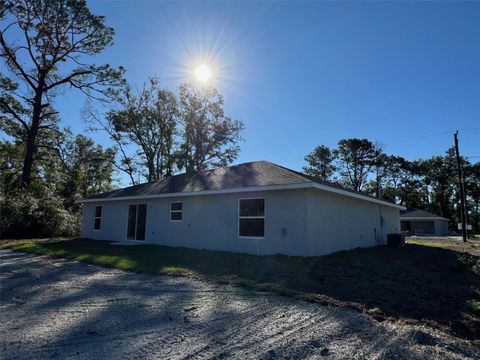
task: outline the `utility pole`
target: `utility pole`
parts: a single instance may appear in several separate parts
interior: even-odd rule
[[[461,205],[461,210],[462,232],[463,242],[467,242],[467,220],[466,201],[464,185],[463,173],[461,163],[458,142],[458,130],[454,132],[455,150],[456,155],[459,185]]]

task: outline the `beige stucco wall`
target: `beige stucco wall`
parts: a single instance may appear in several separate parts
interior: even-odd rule
[[[147,203],[146,236],[145,242],[165,245],[249,253],[254,254],[282,254],[309,256],[326,254],[335,251],[363,246],[372,246],[385,241],[387,232],[398,232],[400,228],[399,221],[399,210],[365,201],[316,190],[299,189],[295,190],[273,191],[201,196],[190,196],[155,199],[148,201],[135,202],[129,201],[102,202],[102,225],[100,231],[93,231],[94,203],[84,204],[81,236],[101,240],[126,240],[128,205],[138,203]],[[249,197],[265,197],[265,239],[238,238],[238,199]],[[183,220],[179,222],[169,222],[169,204],[173,201],[183,201]],[[385,219],[382,226],[380,222],[380,215]],[[282,229],[286,229],[286,234],[282,236]]]

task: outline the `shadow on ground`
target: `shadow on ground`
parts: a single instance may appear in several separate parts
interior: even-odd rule
[[[38,359],[65,358],[85,359],[204,358],[297,358],[329,356],[329,359],[359,358],[400,359],[428,359],[440,354],[444,358],[465,359],[478,353],[439,336],[434,346],[416,347],[409,333],[402,332],[400,327],[377,323],[367,316],[337,308],[329,308],[272,295],[262,295],[235,287],[219,286],[210,283],[113,270],[39,256],[20,254],[7,254],[0,252],[1,269],[0,276],[1,291],[0,354],[1,359],[22,359],[34,357]]]
[[[391,317],[408,320],[416,320],[442,326],[458,336],[472,340],[479,339],[480,333],[480,314],[471,303],[480,299],[480,276],[471,269],[480,262],[478,257],[446,249],[415,245],[408,245],[404,248],[393,249],[385,247],[357,250],[347,253],[334,254],[317,260],[310,273],[310,285],[308,291],[329,296],[339,300],[359,303],[377,318]]]
[[[471,340],[478,340],[480,335],[480,313],[478,307],[480,292],[479,257],[470,254],[439,248],[416,245],[408,245],[404,248],[381,247],[340,252],[322,257],[256,256],[241,254],[150,245],[128,246],[112,245],[108,242],[83,239],[75,239],[67,241],[46,242],[23,248],[19,246],[15,249],[45,253],[128,270],[196,277],[220,283],[229,283],[261,290],[276,291],[282,294],[301,296],[309,300],[332,305],[345,305],[370,314],[379,320],[393,318],[409,322],[421,322],[439,326],[459,337]]]

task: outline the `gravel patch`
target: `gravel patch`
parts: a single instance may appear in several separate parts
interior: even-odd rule
[[[0,359],[92,359],[194,359],[248,358],[263,359],[286,358],[331,359],[480,359],[480,354],[467,344],[435,329],[389,322],[378,322],[369,316],[343,308],[327,307],[268,293],[260,293],[225,285],[216,285],[189,279],[127,272],[42,256],[17,253],[0,249]]]

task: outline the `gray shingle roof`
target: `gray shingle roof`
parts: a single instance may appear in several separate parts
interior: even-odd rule
[[[164,195],[177,193],[187,193],[218,190],[223,190],[262,187],[266,186],[307,185],[321,184],[331,189],[339,189],[345,192],[360,195],[364,198],[370,199],[388,205],[399,207],[396,205],[386,201],[380,200],[368,195],[345,188],[338,184],[329,183],[290,169],[265,161],[254,161],[233,166],[225,167],[188,174],[183,174],[167,177],[155,182],[141,184],[87,197],[80,201],[105,200],[121,200],[122,198],[139,197],[157,195]]]
[[[218,190],[275,185],[288,185],[315,182],[307,176],[266,161],[256,161],[228,167],[224,167],[190,174],[183,174],[167,177],[157,181],[124,188],[85,198],[86,199],[99,199],[162,194],[188,192],[195,192],[211,190]]]
[[[439,219],[443,219],[443,218],[439,216],[423,210],[417,209],[408,209],[410,210],[401,211],[400,217],[403,218],[426,218]]]

